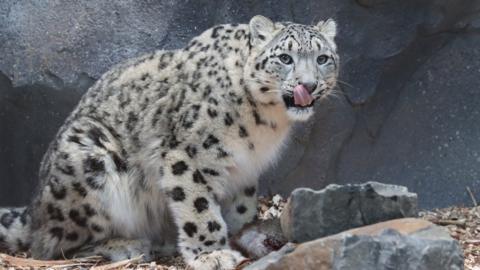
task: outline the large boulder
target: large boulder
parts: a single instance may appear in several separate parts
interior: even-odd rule
[[[278,251],[274,252],[244,268],[244,270],[278,270],[282,269],[297,270],[368,270],[372,269],[425,270],[458,270],[463,269],[463,253],[456,240],[452,239],[444,229],[427,221],[410,218],[404,218],[380,223],[351,230],[335,235],[300,244],[295,247],[289,244]]]

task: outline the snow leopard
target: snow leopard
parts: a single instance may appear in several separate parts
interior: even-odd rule
[[[172,246],[192,269],[233,269],[246,258],[230,247],[229,238],[255,218],[259,175],[277,160],[294,124],[312,118],[315,102],[328,96],[335,88],[339,71],[339,57],[335,40],[337,29],[335,21],[330,19],[311,25],[273,21],[257,14],[247,24],[228,24],[216,25],[190,40],[185,47],[174,50],[159,50],[117,65],[103,75],[84,95],[50,144],[40,166],[38,190],[27,207],[0,209],[0,249],[12,252],[26,250],[35,258],[41,259],[98,254],[115,261],[140,255],[147,259],[155,248]]]

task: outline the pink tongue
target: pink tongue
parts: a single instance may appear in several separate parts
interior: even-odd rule
[[[293,89],[294,97],[294,101],[295,105],[306,106],[311,104],[313,100],[313,98],[307,90],[301,83],[300,85],[298,85]]]

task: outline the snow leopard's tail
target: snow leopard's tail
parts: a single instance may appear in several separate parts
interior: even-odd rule
[[[27,207],[13,207],[9,208],[0,208],[0,251],[5,252],[13,252],[26,251],[29,249],[30,241],[30,236],[31,218],[27,209]]]

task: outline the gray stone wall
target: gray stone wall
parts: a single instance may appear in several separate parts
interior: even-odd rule
[[[316,0],[220,1],[185,0],[145,1],[18,1],[0,1],[0,205],[23,205],[33,194],[39,162],[44,151],[58,128],[84,92],[101,74],[114,64],[156,49],[180,48],[192,37],[215,24],[229,22],[245,23],[253,15],[262,14],[273,19],[310,23],[330,17],[338,21],[340,31],[337,39],[342,60],[340,87],[345,94],[316,105],[315,121],[297,127],[282,159],[262,179],[263,193],[287,193],[299,186],[320,188],[332,183],[357,183],[372,180],[403,185],[418,193],[420,206],[428,208],[470,203],[467,186],[480,198],[480,108],[480,2],[476,0]]]

